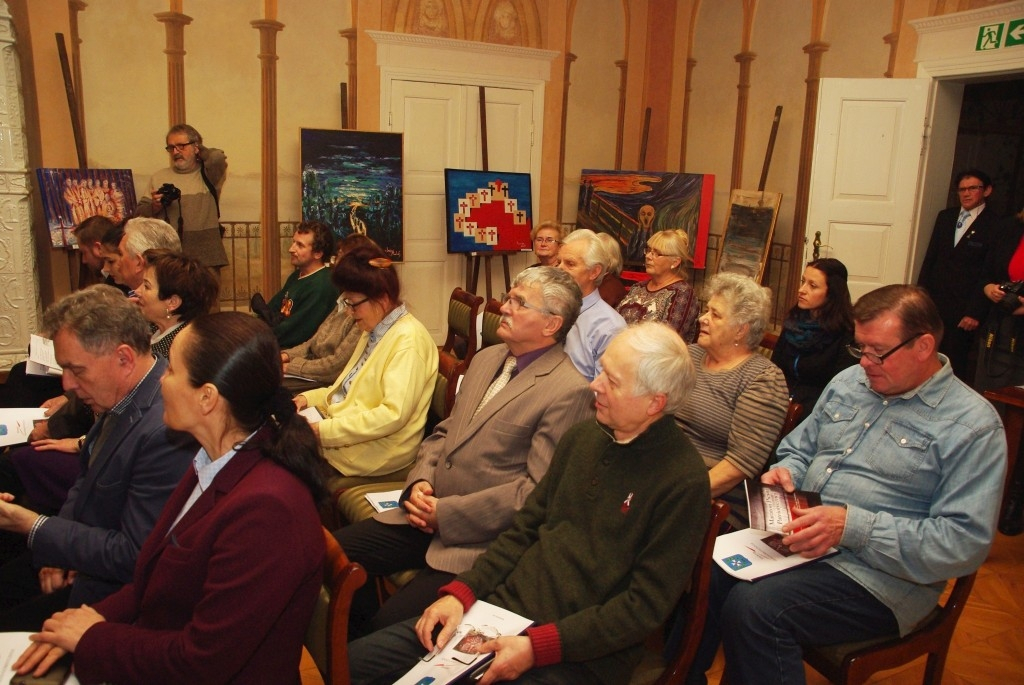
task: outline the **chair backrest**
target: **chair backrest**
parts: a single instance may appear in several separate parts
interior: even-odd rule
[[[944,605],[938,607],[912,632],[902,637],[895,636],[858,643],[804,648],[804,660],[834,683],[866,683],[874,673],[903,665],[928,654],[923,683],[938,685],[941,681],[945,660],[952,637],[976,578],[976,572],[955,579],[952,590]]]
[[[450,298],[447,318],[448,330],[446,340],[439,350],[448,353],[461,360],[470,361],[478,346],[478,321],[480,309],[484,302],[483,298],[457,287],[452,292]]]
[[[326,546],[326,552],[323,571],[323,589],[305,639],[306,646],[323,677],[325,685],[350,685],[347,648],[349,615],[354,592],[366,582],[367,574],[361,565],[350,561],[330,531],[324,528],[323,533]]]
[[[491,298],[487,302],[484,309],[481,328],[482,347],[486,347],[504,342],[497,334],[497,330],[499,326],[501,317],[500,308],[501,304],[498,300]]]
[[[450,416],[455,400],[458,378],[465,373],[469,362],[460,360],[448,353],[441,351],[438,358],[438,370],[430,407],[431,416],[428,423],[432,420],[434,425]]]
[[[713,500],[711,516],[697,559],[688,582],[689,588],[680,601],[675,614],[676,620],[682,622],[683,630],[678,650],[669,660],[664,670],[656,681],[654,685],[678,685],[684,682],[697,651],[701,638],[707,613],[713,551],[717,535],[729,512],[729,504],[719,500]]]
[[[771,332],[766,332],[759,344],[758,351],[761,355],[769,359],[770,359],[778,341],[778,334]]]

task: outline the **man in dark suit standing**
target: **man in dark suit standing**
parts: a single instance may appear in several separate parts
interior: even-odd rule
[[[421,445],[397,508],[334,532],[349,557],[377,576],[408,569],[424,569],[377,612],[375,593],[362,591],[353,610],[352,626],[358,633],[374,630],[420,614],[437,596],[437,590],[465,570],[510,523],[548,468],[557,443],[570,426],[594,416],[594,395],[563,349],[563,341],[580,313],[582,293],[567,272],[550,266],[525,269],[516,278],[504,303],[498,334],[506,344],[490,346],[475,355],[463,381],[452,412]]]
[[[138,307],[112,286],[97,285],[67,296],[49,307],[44,316],[44,328],[53,335],[55,357],[63,370],[63,385],[99,416],[80,446],[81,472],[58,515],[47,517],[13,503],[10,495],[0,492],[0,528],[26,535],[29,551],[0,568],[0,630],[35,630],[55,611],[101,600],[131,580],[137,555],[160,512],[199,448],[190,436],[165,428],[160,383],[167,362],[150,354],[150,331]]]
[[[986,200],[992,192],[991,178],[979,169],[968,169],[956,174],[956,185],[961,206],[945,209],[938,214],[917,283],[927,290],[939,309],[945,329],[939,351],[949,358],[956,376],[969,383],[973,374],[969,372],[968,357],[973,341],[974,332],[987,311],[988,302],[983,293],[984,279],[982,272],[986,256],[994,241],[999,220],[994,211],[986,209]]]

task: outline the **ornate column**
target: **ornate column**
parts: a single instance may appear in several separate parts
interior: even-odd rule
[[[785,292],[794,292],[803,271],[803,249],[805,240],[808,209],[810,178],[815,134],[816,117],[823,57],[831,45],[820,40],[824,31],[824,20],[827,9],[828,0],[814,0],[812,8],[811,42],[802,49],[808,54],[808,69],[806,83],[797,184],[791,242],[791,255]]]
[[[620,69],[619,101],[617,114],[616,137],[615,169],[619,171],[622,167],[623,139],[623,132],[626,103],[627,74],[628,64],[628,60],[617,60],[614,65]]]
[[[5,1],[0,0],[0,292],[4,293],[0,301],[0,368],[7,370],[16,362],[24,359],[28,333],[39,329],[39,303],[28,178],[24,109],[20,84],[20,70],[12,20]],[[47,235],[43,229],[41,240]]]
[[[165,24],[166,38],[166,46],[164,51],[167,56],[168,78],[168,101],[169,127],[186,121],[185,93],[184,82],[184,27],[192,22],[192,18],[172,9],[172,11],[154,14],[158,21]],[[180,2],[172,4],[180,11]]]
[[[285,25],[273,19],[251,21],[251,25],[260,32],[261,92],[261,223],[262,227],[261,242],[264,259],[262,292],[268,295],[275,293],[280,289],[281,280],[280,267],[280,231],[278,223],[277,158],[276,75],[276,35]]]
[[[346,104],[348,115],[347,119],[349,129],[357,129],[357,109],[356,105],[357,83],[357,49],[356,40],[357,32],[355,28],[339,30],[339,35],[345,39],[347,43],[348,56],[346,61],[346,65],[348,69],[347,82],[348,87],[347,91],[348,95]]]
[[[734,146],[730,189],[742,189],[743,154],[744,156],[747,117],[749,100],[750,78],[752,62],[756,57],[756,53],[745,51],[736,55],[735,59],[740,65],[740,73],[738,85],[736,120],[734,134]]]

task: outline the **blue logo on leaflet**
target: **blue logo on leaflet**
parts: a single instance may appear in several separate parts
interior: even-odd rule
[[[734,570],[740,570],[752,565],[752,562],[742,555],[740,553],[726,558],[722,560],[728,567]]]

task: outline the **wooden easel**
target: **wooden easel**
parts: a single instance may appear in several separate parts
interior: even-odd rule
[[[87,167],[87,157],[84,134],[79,115],[78,102],[70,66],[64,35],[58,32],[55,36],[60,64],[69,108],[73,134],[80,170],[85,171]],[[77,290],[85,286],[86,270],[82,268],[81,262],[76,251],[68,246],[65,240],[65,253],[68,259],[69,284],[77,284]]]
[[[492,299],[491,262],[494,257],[500,256],[502,260],[505,287],[503,292],[508,292],[511,287],[509,256],[509,252],[497,252],[477,253],[466,253],[466,290],[475,294],[479,294],[477,291],[481,260],[483,260],[485,280],[485,298]],[[482,171],[489,171],[487,132],[485,90],[484,86],[479,86],[479,113],[481,132]]]

